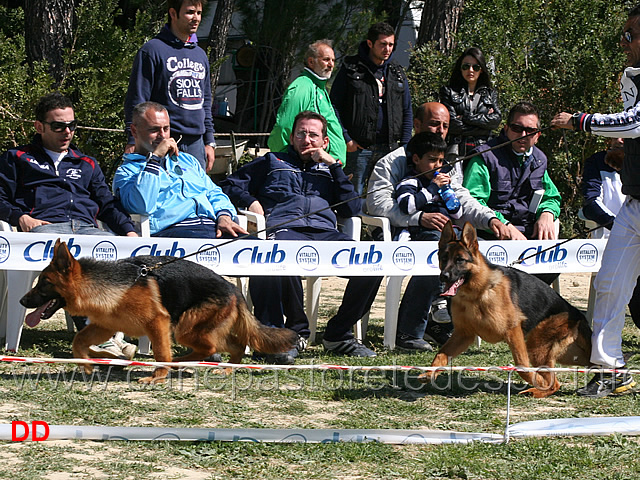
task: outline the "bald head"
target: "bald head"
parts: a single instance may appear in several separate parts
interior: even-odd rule
[[[429,132],[438,134],[444,139],[448,132],[450,117],[448,110],[443,104],[436,102],[427,102],[418,107],[414,120],[414,125],[415,133]]]

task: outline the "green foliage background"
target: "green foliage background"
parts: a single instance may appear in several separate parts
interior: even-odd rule
[[[499,102],[505,118],[511,105],[521,100],[531,101],[540,109],[542,126],[547,126],[554,115],[561,111],[612,112],[622,108],[618,86],[625,59],[618,43],[626,15],[633,2],[612,2],[608,0],[496,0],[492,3],[481,0],[466,0],[457,38],[457,50],[449,55],[443,55],[430,44],[414,49],[409,74],[414,106],[429,100],[437,100],[438,89],[447,82],[457,56],[469,46],[479,47],[494,70],[492,78],[499,93]],[[563,195],[563,209],[561,217],[562,236],[570,236],[582,227],[576,213],[582,202],[579,187],[584,159],[603,148],[603,139],[592,135],[548,130],[543,134],[538,145],[549,156],[551,176]]]

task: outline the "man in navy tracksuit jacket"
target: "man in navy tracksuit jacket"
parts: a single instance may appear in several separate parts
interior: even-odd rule
[[[215,159],[215,150],[214,129],[211,109],[212,97],[211,92],[209,62],[206,53],[197,44],[196,32],[201,19],[202,3],[183,0],[170,0],[168,4],[169,24],[165,25],[158,35],[143,45],[138,52],[134,60],[125,102],[125,122],[128,139],[125,153],[133,153],[135,141],[130,130],[133,109],[136,105],[148,101],[154,101],[166,107],[170,115],[172,136],[177,140],[180,149],[196,157],[205,171],[211,170]]]
[[[36,109],[35,127],[37,132],[31,144],[13,148],[4,153],[0,159],[0,218],[23,231],[60,233],[105,234],[98,226],[97,220],[102,220],[115,234],[137,236],[131,220],[114,198],[97,161],[76,149],[71,143],[76,125],[71,101],[58,93],[43,96]]]
[[[324,116],[305,110],[296,116],[290,137],[290,145],[287,153],[270,153],[251,162],[221,182],[221,187],[235,205],[266,216],[267,228],[278,226],[269,233],[269,238],[277,240],[300,240],[349,241],[353,239],[338,231],[336,216],[330,206],[337,204],[336,210],[340,216],[347,217],[358,215],[361,208],[361,201],[338,162],[325,151],[328,145],[327,126]],[[299,277],[281,277],[279,282],[275,282],[273,277],[251,277],[250,291],[256,317],[264,324],[276,327],[284,327],[283,313],[287,315],[287,326],[303,337],[309,336],[308,320],[302,310],[302,287]],[[337,313],[328,323],[323,342],[326,349],[344,355],[371,357],[377,355],[357,341],[351,333],[351,328],[370,308],[378,289],[381,277],[350,277],[343,297],[343,301]],[[294,348],[283,362],[292,364],[298,352]]]
[[[36,119],[34,125],[37,133],[31,144],[11,149],[3,154],[0,160],[0,218],[24,232],[48,233],[53,235],[64,234],[80,234],[103,235],[109,234],[98,227],[97,220],[101,220],[114,232],[120,235],[137,236],[132,221],[112,195],[97,161],[76,149],[71,143],[77,124],[72,103],[69,99],[58,93],[52,93],[41,98],[35,110]],[[102,357],[132,359],[136,348],[122,340],[122,334],[118,333],[109,341],[99,346],[90,346],[90,355],[98,358]],[[86,324],[86,317],[72,317],[79,330]]]

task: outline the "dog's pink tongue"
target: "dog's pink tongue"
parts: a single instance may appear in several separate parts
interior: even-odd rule
[[[44,311],[51,302],[46,302],[45,304],[35,310],[31,313],[27,315],[25,319],[25,323],[30,327],[34,327],[38,325],[41,320],[41,316]]]
[[[440,295],[442,296],[455,296],[459,287],[464,283],[464,279],[459,279],[448,288],[445,292]]]

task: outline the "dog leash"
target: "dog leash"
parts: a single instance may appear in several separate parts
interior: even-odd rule
[[[151,266],[141,265],[141,271],[138,278],[146,276],[153,271],[176,261],[185,259],[207,251],[220,248],[240,240],[251,238],[256,238],[258,234],[276,230],[291,223],[328,210],[333,209],[352,201],[356,199],[363,199],[367,195],[381,191],[395,188],[399,182],[390,185],[381,187],[342,201],[302,215],[275,225],[270,226],[252,233],[243,234],[213,246],[193,252],[182,257],[177,257],[166,262],[159,262]],[[524,138],[539,134],[555,127],[548,126],[536,130],[513,140],[509,140],[484,150],[483,153],[493,151],[504,147]],[[472,153],[462,157],[456,156],[455,160],[445,159],[444,163],[448,166],[452,167],[457,164],[470,159],[478,155],[477,153]],[[400,181],[405,181],[408,179],[414,179],[440,170],[443,167],[439,167],[404,178]]]
[[[573,240],[579,239],[583,236],[587,235],[600,228],[606,228],[610,229],[613,225],[613,221],[605,225],[599,225],[590,229],[584,231],[560,242],[522,258],[513,261],[507,266],[512,267],[517,264],[523,263],[526,260],[537,256],[547,251],[552,250]]]

